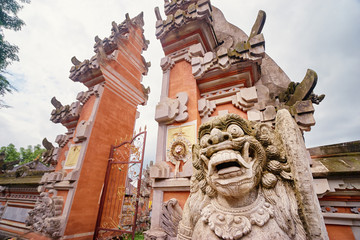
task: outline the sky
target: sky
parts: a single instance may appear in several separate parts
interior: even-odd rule
[[[155,155],[157,132],[157,123],[154,119],[155,107],[159,101],[162,75],[160,60],[164,55],[160,43],[155,37],[155,18],[154,7],[159,6],[164,20],[163,0],[135,0],[131,1],[119,0],[35,0],[25,5],[18,15],[26,24],[20,32],[4,31],[6,40],[19,47],[19,62],[15,62],[6,69],[9,73],[8,78],[18,91],[1,98],[12,108],[0,108],[0,146],[6,146],[12,142],[17,148],[40,144],[44,136],[53,143],[57,135],[66,133],[66,128],[49,120],[53,107],[50,102],[53,95],[64,105],[74,103],[78,92],[88,90],[83,84],[74,82],[68,78],[70,69],[72,65],[70,60],[74,55],[80,60],[89,59],[94,55],[93,48],[95,35],[102,38],[110,36],[112,20],[118,23],[123,21],[127,12],[131,18],[144,11],[145,36],[150,42],[149,49],[142,54],[152,65],[147,76],[143,78],[144,87],[150,86],[151,90],[147,106],[139,106],[140,118],[137,122],[136,129],[147,124],[148,134],[145,155],[146,162],[155,161]],[[307,147],[312,147],[356,140],[360,139],[360,56],[360,28],[357,23],[360,16],[360,0],[304,0],[300,1],[278,0],[269,1],[263,0],[240,1],[236,0],[212,0],[211,3],[222,11],[229,22],[249,33],[260,9],[266,11],[267,17],[263,32],[266,43],[266,51],[294,82],[300,82],[304,77],[308,68],[315,70],[318,75],[318,83],[314,91],[317,95],[326,94],[325,99],[315,109],[316,124],[311,131],[304,134]]]

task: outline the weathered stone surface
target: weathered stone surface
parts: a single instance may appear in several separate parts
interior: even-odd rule
[[[45,137],[42,142],[42,143],[46,150],[42,155],[43,159],[42,161],[47,164],[55,165],[57,164],[58,154],[59,148],[55,148]]]
[[[259,121],[261,121],[261,112],[259,110],[253,109],[247,112],[248,120],[256,122]]]
[[[147,240],[166,240],[167,238],[167,234],[161,229],[154,229],[144,232],[144,239]]]
[[[188,102],[188,94],[185,92],[179,92],[177,95],[176,99],[166,98],[165,98],[156,106],[155,119],[157,121],[160,123],[164,123],[169,124],[173,123],[174,121],[178,122],[182,122],[187,120],[188,118],[187,106]]]
[[[315,125],[315,121],[314,117],[312,113],[306,113],[304,114],[299,114],[295,115],[295,120],[298,125],[304,127],[310,127]]]
[[[29,211],[28,216],[26,220],[26,225],[30,226],[31,230],[43,233],[53,239],[58,239],[61,235],[61,231],[64,226],[64,220],[61,215],[63,206],[63,198],[59,196],[56,196],[56,191],[51,190],[51,192],[42,192],[38,200],[37,201],[33,210]]]
[[[264,122],[269,121],[275,120],[276,115],[276,111],[275,107],[270,105],[271,106],[267,106],[263,112],[263,120]]]
[[[155,116],[155,120],[159,122],[171,122],[175,117],[178,113],[179,102],[173,99],[168,98],[161,101],[156,107]]]
[[[323,218],[321,212],[317,197],[314,190],[313,184],[313,180],[308,159],[309,155],[306,149],[302,134],[301,133],[288,111],[283,109],[278,111],[276,122],[276,130],[282,142],[286,157],[292,170],[292,177],[294,180],[294,186],[297,202],[298,202],[299,210],[303,217],[303,224],[309,239],[328,239]]]
[[[84,141],[89,137],[91,129],[91,121],[88,121],[82,120],[78,125],[76,129],[76,134],[74,140],[75,143],[78,143]]]
[[[296,88],[294,93],[286,104],[289,106],[295,105],[296,101],[300,101],[306,99],[311,93],[315,87],[317,83],[317,76],[316,72],[310,69],[308,69],[306,75],[301,83]]]
[[[250,87],[248,88],[244,88],[240,89],[240,93],[242,98],[247,102],[257,102],[258,98],[257,91],[256,92],[256,87]]]
[[[191,192],[184,208],[182,219],[179,225],[178,239],[327,239],[326,233],[319,206],[311,181],[311,175],[308,161],[304,161],[308,156],[299,129],[289,113],[285,110],[281,110],[277,118],[275,130],[268,124],[253,124],[237,115],[231,114],[215,118],[199,127],[199,144],[193,147],[193,159],[194,173],[191,179]],[[309,215],[303,219],[303,214]]]
[[[189,54],[194,57],[203,57],[205,53],[205,52],[201,44],[202,43],[197,43],[199,44],[195,44],[191,46],[190,46],[189,50]]]
[[[169,240],[176,240],[177,235],[178,231],[177,227],[182,217],[182,210],[176,199],[170,199],[170,200],[162,204],[161,226],[160,224],[161,228],[165,230],[166,233]]]
[[[216,104],[212,101],[210,101],[204,98],[202,98],[198,100],[198,110],[201,117],[207,116],[207,117],[211,115],[215,110],[216,108]]]
[[[210,23],[212,20],[211,16],[212,8],[209,0],[195,1],[191,0],[186,2],[180,1],[173,1],[169,4],[165,4],[165,13],[167,16],[166,20],[162,20],[161,16],[158,9],[155,9],[157,19],[156,28],[156,35],[158,39],[164,38],[169,33],[173,30],[200,19]]]
[[[150,177],[153,178],[169,178],[170,176],[170,166],[165,162],[159,162],[150,167]]]
[[[69,141],[69,136],[67,135],[60,134],[62,135],[58,135],[55,140],[56,144],[57,142],[60,148],[61,146],[61,148],[65,146]]]
[[[294,113],[294,114],[309,113],[313,113],[315,110],[312,104],[311,100],[307,100],[305,101],[298,101],[294,104],[292,108]]]

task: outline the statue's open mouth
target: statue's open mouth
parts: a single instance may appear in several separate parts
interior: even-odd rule
[[[242,175],[244,173],[243,169],[238,162],[225,162],[227,163],[222,163],[216,166],[216,168],[219,178],[228,178]]]
[[[252,158],[249,155],[249,149],[250,143],[246,142],[243,147],[241,152],[231,149],[225,149],[215,152],[210,158],[208,169],[208,175],[218,179],[228,179],[238,177],[244,178],[248,176],[243,176],[247,171],[245,170],[251,169],[251,162]]]

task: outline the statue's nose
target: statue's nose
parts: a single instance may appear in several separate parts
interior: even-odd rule
[[[231,135],[227,132],[223,132],[220,130],[216,128],[213,128],[210,134],[210,138],[208,140],[208,144],[211,145],[217,144],[224,141],[229,140],[231,140]]]

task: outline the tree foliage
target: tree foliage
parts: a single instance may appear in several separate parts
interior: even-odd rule
[[[23,7],[20,3],[29,3],[31,0],[0,0],[0,96],[4,96],[7,92],[11,93],[15,89],[7,79],[4,75],[6,67],[14,61],[18,61],[19,59],[17,55],[19,48],[15,45],[11,44],[5,40],[3,29],[7,29],[17,31],[24,25],[24,21],[18,18],[17,14],[19,10]],[[2,100],[0,100],[0,108],[5,106]]]
[[[33,161],[33,160],[41,158],[42,153],[47,150],[40,147],[42,146],[39,144],[35,146],[34,147],[30,145],[26,148],[21,147],[19,151],[16,149],[15,145],[11,143],[7,146],[5,146],[1,147],[0,152],[4,153],[5,157],[3,162],[10,162],[19,161],[20,164],[22,164]]]
[[[1,149],[0,151],[5,153],[5,157],[4,161],[6,162],[10,162],[20,160],[20,154],[15,147],[15,145],[11,143],[6,147],[1,147]]]

